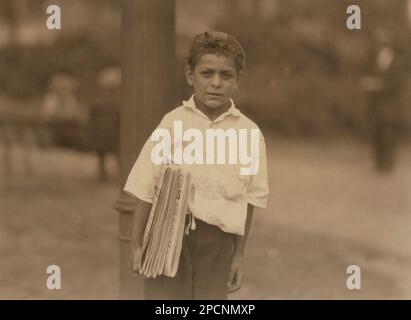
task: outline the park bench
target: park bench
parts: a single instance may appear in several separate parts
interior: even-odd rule
[[[118,153],[119,129],[119,115],[117,111],[110,108],[95,107],[90,109],[88,120],[83,123],[72,121],[56,120],[51,122],[44,119],[33,113],[19,114],[12,113],[0,115],[0,145],[2,149],[2,160],[6,174],[12,172],[12,168],[13,164],[10,156],[13,147],[18,144],[29,149],[29,147],[44,148],[58,148],[69,149],[81,152],[90,152],[95,153],[98,158],[97,176],[101,180],[107,180],[106,161],[106,156],[113,153],[116,157]],[[30,167],[30,162],[26,164]]]

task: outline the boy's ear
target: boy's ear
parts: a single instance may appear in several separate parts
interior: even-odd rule
[[[194,76],[193,71],[189,65],[186,65],[185,70],[185,74],[187,83],[191,86],[193,86],[194,82]]]
[[[237,90],[238,89],[241,75],[241,74],[240,72],[237,76],[235,85],[234,86],[234,90]]]
[[[239,86],[239,80],[238,77],[234,86],[234,89],[237,90]]]

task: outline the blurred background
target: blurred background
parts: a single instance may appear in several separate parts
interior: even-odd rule
[[[363,0],[359,1],[325,0],[175,0],[175,76],[169,109],[177,106],[191,94],[184,78],[184,68],[190,43],[194,35],[206,30],[220,30],[234,35],[243,45],[247,54],[247,66],[235,98],[237,107],[260,125],[267,140],[270,191],[269,208],[256,212],[246,255],[246,276],[242,290],[231,295],[232,299],[411,299],[411,113],[411,0]],[[62,10],[62,30],[47,30],[46,25],[48,0],[0,0],[0,258],[0,299],[117,299],[119,283],[118,213],[113,207],[121,187],[119,163],[120,109],[124,97],[122,93],[124,46],[121,0],[55,0]],[[62,290],[46,289],[46,267],[53,264],[62,269]],[[359,265],[362,272],[362,290],[348,290],[346,286],[348,265]],[[350,4],[360,5],[362,29],[349,31],[346,26],[347,8]]]

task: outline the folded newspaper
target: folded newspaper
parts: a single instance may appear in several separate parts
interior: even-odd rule
[[[176,276],[181,251],[187,211],[188,201],[191,194],[191,176],[189,172],[185,172],[177,166],[173,165],[167,165],[162,170],[159,181],[156,187],[154,200],[144,234],[141,260],[139,266],[139,272],[146,277],[150,277],[154,278],[160,275],[171,277]]]

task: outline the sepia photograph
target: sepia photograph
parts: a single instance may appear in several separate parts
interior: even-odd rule
[[[411,292],[411,0],[0,0],[0,300],[410,300]]]

